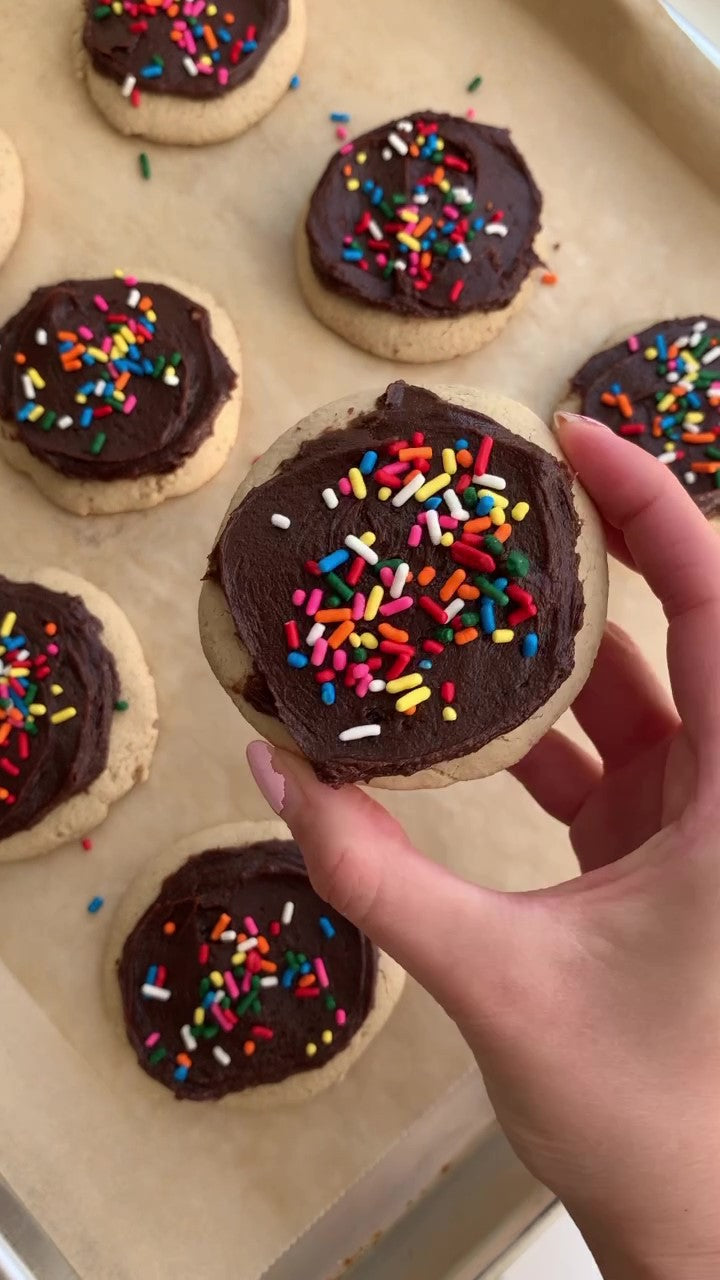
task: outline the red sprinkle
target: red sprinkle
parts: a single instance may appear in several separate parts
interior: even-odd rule
[[[209,946],[206,942],[199,945],[198,958],[199,962],[202,966],[207,963],[209,958]]]
[[[475,459],[474,470],[474,475],[481,476],[487,472],[491,453],[493,446],[493,439],[488,436],[483,437]]]
[[[452,703],[455,698],[455,686],[453,682],[449,681],[444,681],[441,686],[441,696],[445,702]]]
[[[284,623],[284,627],[288,650],[298,650],[300,647],[300,638],[298,628],[296,622],[292,620]]]
[[[424,595],[418,596],[418,605],[436,621],[441,624],[446,624],[448,620],[446,613],[435,601]]]
[[[451,557],[457,562],[470,567],[476,568],[482,572],[493,572],[496,567],[494,559],[487,553],[459,541],[455,541],[450,549]]]
[[[82,848],[87,851],[92,850],[93,846],[93,841],[89,838],[83,838],[81,842]]]

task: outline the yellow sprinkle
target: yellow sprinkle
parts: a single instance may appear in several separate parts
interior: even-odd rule
[[[416,224],[418,220],[417,214],[411,210],[403,209],[398,212],[402,221],[409,223]]]
[[[505,514],[503,508],[496,506],[489,511],[489,518],[494,525],[499,526],[505,522]]]
[[[361,646],[361,641],[360,637],[356,632],[352,632],[348,638],[349,642],[353,648],[357,648]]]
[[[309,1042],[306,1046],[306,1055],[309,1057],[314,1057],[317,1052],[317,1046],[314,1042]]]
[[[455,721],[457,718],[457,713],[453,707],[445,706],[442,713],[444,721]]]
[[[109,361],[109,355],[100,348],[96,347],[88,347],[88,354],[92,355],[97,362],[105,363]]]
[[[508,499],[502,496],[493,490],[483,488],[478,490],[478,497],[492,497],[496,506],[501,506],[504,510],[509,504]]]
[[[34,422],[40,419],[44,414],[45,410],[43,406],[37,405],[28,416],[30,421]]]
[[[387,692],[391,694],[398,693],[421,686],[423,678],[420,673],[414,673],[389,681],[386,685]]]
[[[151,309],[146,312],[146,317],[151,323],[155,323],[157,320],[157,313]]]
[[[114,13],[119,16],[123,14],[123,9],[122,0],[113,0],[112,8]],[[117,270],[115,273],[116,276],[121,276],[125,273]]]
[[[674,452],[675,446],[674,442],[668,442],[663,445],[664,452]]]
[[[451,184],[448,180],[444,180],[439,184],[440,190],[446,193],[451,190]]]
[[[492,634],[492,638],[495,643],[502,644],[511,642],[514,637],[514,631],[511,629],[495,629]]]
[[[368,596],[363,616],[365,621],[372,621],[377,615],[379,609],[384,597],[384,588],[379,585],[374,585]]]
[[[367,531],[360,535],[360,541],[371,548],[375,544],[376,540],[376,535],[371,531]]]
[[[368,649],[377,649],[379,642],[376,636],[368,632],[360,634],[361,646]]]
[[[322,1032],[321,1038],[324,1044],[331,1044],[333,1040],[333,1034],[331,1030],[327,1029]]]
[[[528,503],[520,500],[512,509],[511,513],[513,521],[521,522],[529,512],[530,508]]]
[[[701,412],[689,412],[685,415],[684,422],[685,424],[700,425],[704,420],[705,415]]]
[[[218,11],[216,4],[213,3],[208,5],[206,11],[208,16],[212,17],[216,15]]]
[[[644,355],[646,359],[650,360],[654,360],[657,356],[658,353],[656,348],[651,346],[644,350]]]
[[[0,636],[4,638],[10,635],[18,618],[16,612],[9,611],[6,614],[0,627]]]
[[[664,412],[673,406],[675,401],[675,398],[670,392],[659,401],[657,408],[660,412]]]
[[[419,488],[414,495],[416,500],[421,503],[434,495],[442,489],[447,488],[450,483],[451,477],[447,472],[444,472],[428,481]]]
[[[241,952],[236,952],[231,958],[231,963],[235,966],[237,966],[245,963],[246,959],[246,954]]]
[[[133,345],[136,340],[135,336],[129,326],[123,324],[119,331],[129,345]]]
[[[46,714],[47,709],[44,704],[34,703],[29,705],[29,710],[33,715],[37,716],[41,716]]]
[[[33,385],[37,389],[43,389],[46,387],[46,383],[37,370],[31,367],[28,371],[28,375]]]
[[[81,393],[77,393],[75,396],[75,402],[79,404],[87,404],[87,397]]]
[[[452,545],[454,541],[454,535],[449,531],[447,531],[441,535],[440,544],[445,547]]]
[[[436,138],[435,143],[435,151],[443,151],[445,147],[444,139],[440,138]]]
[[[457,470],[457,461],[455,453],[452,448],[444,448],[442,451],[442,462],[445,472],[451,476],[455,474]]]
[[[77,713],[76,708],[71,706],[63,709],[54,713],[50,717],[50,722],[55,725],[65,722],[75,717]]]
[[[683,360],[687,368],[692,372],[697,371],[700,367],[698,363],[688,350],[684,349],[683,352]]]
[[[356,160],[358,164],[362,164],[366,163],[367,159],[367,153],[363,152],[359,152],[356,156]]]
[[[367,491],[363,475],[357,467],[351,467],[348,473],[348,478],[350,482],[354,496],[358,499],[364,499],[367,495]]]
[[[126,398],[125,393],[116,390],[113,394],[112,399],[120,403],[124,402]]]
[[[56,696],[63,692],[63,687],[58,684],[51,684],[51,693]]]
[[[347,190],[351,191],[355,191],[359,189],[360,183],[358,179],[353,178],[346,181],[346,186]]]
[[[421,242],[407,232],[398,232],[396,238],[401,243],[405,245],[411,250],[419,252],[421,249]]]
[[[120,278],[124,277],[126,273],[124,269],[119,267],[114,270],[114,275],[116,278]]]
[[[113,353],[116,349],[122,356],[126,354],[128,350],[128,344],[119,332],[114,335],[114,342]]]
[[[198,60],[199,63],[206,66],[212,66],[212,58],[206,54],[201,56]]]
[[[209,973],[209,978],[210,980],[216,988],[222,987],[224,982],[223,975],[220,971],[216,970]]]
[[[431,689],[426,686],[422,686],[402,695],[395,703],[395,707],[398,712],[402,712],[423,702],[431,696]]]
[[[8,674],[16,678],[30,675],[30,667],[15,666],[9,669]]]
[[[204,1024],[205,1016],[205,1012],[202,1007],[198,1007],[194,1010],[193,1017],[193,1024],[196,1026],[200,1026]]]
[[[387,501],[391,496],[392,491],[388,486],[383,486],[378,490],[377,495],[378,499],[382,501]]]

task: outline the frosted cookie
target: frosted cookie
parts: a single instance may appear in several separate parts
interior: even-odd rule
[[[117,275],[102,279],[65,281],[37,289],[23,308],[0,329],[0,453],[15,469],[27,473],[48,498],[75,514],[103,514],[153,507],[167,498],[187,494],[210,480],[221,469],[237,437],[240,397],[240,356],[234,329],[226,313],[204,292],[176,281]]]
[[[299,851],[281,822],[236,824],[212,829],[187,839],[148,866],[128,892],[112,925],[105,972],[106,999],[115,1022],[129,1041],[143,1070],[181,1099],[214,1100],[223,1098],[256,1106],[303,1100],[342,1078],[387,1019],[403,988],[404,972],[353,925],[324,903],[312,889]]]
[[[355,395],[320,409],[279,439],[255,465],[235,495],[212,550],[200,604],[201,639],[212,669],[248,720],[274,743],[302,753],[327,783],[373,782],[392,787],[439,786],[505,769],[526,753],[574,698],[589,673],[602,631],[606,611],[607,569],[603,538],[595,511],[562,462],[551,433],[529,410],[509,400],[460,386],[425,389],[396,382],[383,393]]]
[[[704,315],[659,321],[592,356],[571,379],[571,397],[561,407],[583,413],[602,422],[659,459],[674,473],[703,512],[710,518],[720,511],[720,324],[720,320]]]
[[[305,41],[305,0],[226,0],[225,4],[199,0],[138,6],[133,0],[98,5],[94,0],[82,0],[78,41],[79,66],[91,97],[107,120],[124,135],[138,135],[163,143],[198,145],[223,141],[244,131],[268,113],[284,94],[301,61]]]
[[[6,134],[0,129],[0,266],[5,261],[15,243],[20,229],[24,200],[24,182],[20,160],[14,145]]]
[[[394,123],[386,124],[341,147],[330,161],[311,198],[297,237],[297,261],[301,288],[312,311],[326,325],[361,348],[383,357],[420,362],[444,359],[477,349],[496,336],[525,299],[533,269],[540,265],[535,246],[540,227],[541,195],[509,131],[426,110]]]
[[[55,568],[30,573],[20,570],[11,577],[0,576],[0,862],[35,856],[85,834],[104,819],[111,804],[147,777],[157,737],[157,709],[154,685],[135,633],[119,607],[101,590],[80,578]]]

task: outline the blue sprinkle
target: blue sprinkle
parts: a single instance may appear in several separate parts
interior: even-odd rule
[[[27,420],[35,407],[36,407],[34,403],[30,401],[25,404],[18,412],[15,419],[20,422],[23,422]]]
[[[524,636],[522,643],[522,656],[529,659],[536,656],[538,649],[538,637],[536,633],[532,632]]]
[[[212,1006],[215,1002],[214,994],[211,990],[202,998],[201,1004],[204,1009],[207,1009]]]
[[[94,390],[95,383],[91,381],[83,384],[79,389],[78,393],[86,396],[92,394]]]
[[[425,670],[429,670],[432,669],[433,665],[432,661],[428,659],[424,659],[419,662],[419,667]]]
[[[442,497],[435,495],[425,501],[423,505],[426,510],[432,509],[433,510],[437,510],[442,504]]]
[[[289,84],[289,87],[291,90],[295,90],[299,88],[301,83],[300,76],[296,74],[291,77]]]
[[[126,363],[127,369],[131,372],[141,377],[145,371],[144,369],[144,365],[140,363],[137,359],[129,360]],[[152,369],[155,366],[151,366]]]
[[[486,634],[491,634],[495,629],[495,613],[493,603],[489,598],[484,597],[481,604],[480,613],[481,629]]]
[[[461,257],[463,251],[459,245],[454,245],[449,251],[447,255],[448,259],[451,260],[457,259]]]
[[[453,448],[457,451],[468,449],[469,445],[467,440],[463,438],[456,440]]]
[[[362,189],[365,193],[370,194],[374,189],[374,185],[372,180],[366,179],[362,185]]]
[[[342,253],[342,259],[348,262],[352,262],[361,260],[363,256],[363,252],[361,249],[351,248],[343,248]]]
[[[331,122],[338,123],[349,123],[351,118],[349,114],[344,112],[331,112],[329,117]]]
[[[291,968],[288,967],[282,975],[281,986],[287,989],[291,987],[295,976],[295,971]]]
[[[301,669],[307,666],[309,661],[308,657],[302,653],[293,651],[287,654],[287,664],[296,669]]]
[[[145,983],[151,985],[155,984],[158,971],[158,965],[151,965],[148,969],[145,980]]]
[[[231,43],[232,39],[231,33],[225,28],[218,28],[217,33],[218,36],[223,43]]]
[[[329,706],[334,704],[336,699],[336,688],[333,682],[325,681],[321,687],[321,699],[324,704]]]
[[[141,69],[140,74],[142,77],[147,79],[160,77],[163,73],[163,67],[156,64],[151,65]]]
[[[494,584],[499,590],[504,591],[508,584],[508,579],[503,577],[499,577],[494,580]]]
[[[691,406],[695,408],[700,408],[702,404],[701,398],[695,391],[687,393],[687,399]]]
[[[83,410],[80,416],[80,426],[83,428],[88,428],[91,424],[93,420],[93,409],[88,407]]]
[[[307,962],[300,967],[299,973],[303,976],[312,972],[312,968],[311,963]]]
[[[335,936],[336,931],[330,920],[325,916],[321,916],[319,919],[319,924],[324,936],[330,939]]]
[[[187,1066],[181,1065],[176,1067],[173,1073],[173,1078],[177,1081],[181,1082],[186,1080],[188,1075],[188,1070]]]
[[[7,651],[12,651],[16,649],[24,647],[27,643],[27,640],[25,636],[16,636],[11,638],[9,637],[3,639],[3,643]]]
[[[473,230],[478,231],[482,230],[485,225],[485,218],[479,217],[474,219],[472,225]]]
[[[488,514],[491,509],[495,506],[495,501],[493,497],[489,496],[484,496],[477,501],[475,512],[476,516],[484,516]]]
[[[74,345],[71,341],[64,341],[58,345],[58,351],[62,354],[72,349]]]
[[[152,375],[154,368],[154,363],[147,358],[143,358],[142,363],[142,372],[147,375]],[[115,363],[117,364],[117,360]]]
[[[368,450],[364,455],[359,464],[359,470],[364,475],[370,474],[374,469],[378,460],[378,453],[372,450]]]
[[[658,354],[663,362],[667,357],[667,347],[664,335],[660,333],[656,335],[655,343],[658,353]]]
[[[376,186],[371,197],[371,202],[374,206],[378,206],[382,203],[384,196],[383,189]]]
[[[214,63],[218,63],[221,58],[221,54],[219,50],[216,50],[211,53],[211,58]]]
[[[258,47],[258,42],[254,40],[244,41],[242,48],[244,53],[248,53],[256,51]]]
[[[93,366],[96,362],[95,357],[86,352],[81,357],[81,362],[87,366]]]
[[[87,909],[90,914],[95,914],[101,909],[104,904],[104,898],[100,896],[94,896],[88,904]]]
[[[350,559],[350,552],[342,548],[327,555],[318,561],[318,567],[321,573],[327,573],[331,572]]]
[[[622,393],[622,389],[621,384],[616,382],[611,385],[611,390],[612,394],[616,395],[620,395]]]

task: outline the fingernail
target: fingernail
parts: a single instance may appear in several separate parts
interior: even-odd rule
[[[564,410],[559,410],[554,413],[554,427],[557,432],[562,432],[563,429],[574,424],[606,429],[604,424],[591,417],[576,413],[569,412]]]
[[[279,816],[282,812],[285,799],[285,779],[282,773],[275,769],[271,751],[267,743],[263,741],[254,741],[247,748],[247,758],[250,769],[257,785],[269,805]]]

